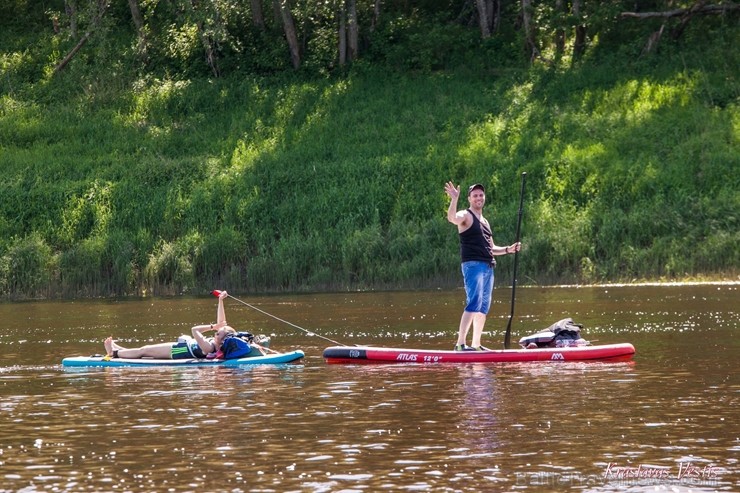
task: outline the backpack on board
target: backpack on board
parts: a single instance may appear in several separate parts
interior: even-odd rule
[[[264,348],[269,347],[270,341],[270,336],[259,335],[255,336],[248,332],[237,332],[227,336],[223,341],[220,353],[217,357],[225,359],[234,359],[252,356],[259,356],[265,353],[260,350],[260,346]],[[256,347],[257,351],[253,351]]]
[[[522,337],[518,343],[525,348],[558,347],[583,346],[588,345],[588,341],[581,337],[581,330],[584,325],[575,323],[572,318],[565,318],[552,325],[545,330],[529,336]]]
[[[248,355],[252,350],[250,338],[245,336],[240,336],[238,332],[237,334],[230,334],[224,339],[220,350],[223,354],[222,359],[233,359],[242,358]],[[252,334],[244,333],[250,336]]]

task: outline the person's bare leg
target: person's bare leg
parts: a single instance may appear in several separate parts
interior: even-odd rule
[[[464,345],[466,340],[467,334],[472,321],[473,323],[475,313],[466,311],[464,311],[461,317],[458,336],[457,345]]]
[[[481,337],[483,332],[487,317],[485,313],[475,312],[473,319],[473,334],[471,344],[473,347],[477,347],[481,346]]]
[[[159,344],[148,345],[138,348],[122,348],[116,350],[119,358],[139,359],[140,358],[171,359],[171,353],[172,343],[161,343]]]

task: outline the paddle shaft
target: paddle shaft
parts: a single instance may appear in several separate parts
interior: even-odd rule
[[[337,345],[342,345],[342,344],[333,340],[310,331],[288,321],[282,319],[241,300],[229,294],[227,294],[228,297],[257,311],[272,318],[287,324],[304,332],[310,335],[316,336]],[[221,291],[215,290],[211,293],[215,296],[219,296],[220,292]]]
[[[512,285],[511,310],[505,334],[505,338],[504,345],[505,349],[509,349],[511,345],[511,326],[514,314],[515,299],[518,259],[519,251],[515,250]],[[521,179],[520,201],[519,205],[518,216],[516,231],[515,243],[520,242],[520,233],[523,211],[524,192],[525,190],[526,172],[522,172]]]

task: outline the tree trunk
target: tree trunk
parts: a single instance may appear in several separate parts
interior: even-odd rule
[[[147,45],[146,36],[144,28],[144,23],[138,3],[138,0],[128,0],[133,22],[136,28],[138,43],[137,50],[140,55],[146,57]]]
[[[264,30],[265,26],[264,16],[262,6],[261,0],[251,0],[252,23],[254,27]]]
[[[216,78],[220,76],[220,70],[218,66],[218,58],[213,39],[204,33],[204,26],[201,21],[196,24],[199,31],[205,54],[205,59],[213,74]]]
[[[494,10],[494,0],[486,0],[487,22],[490,30],[492,34],[494,30],[493,28]]]
[[[143,19],[138,4],[138,0],[128,0],[130,11],[132,16],[132,20],[136,28],[138,34],[142,32],[144,25]]]
[[[492,5],[493,6],[492,11],[491,26],[491,31],[494,33],[499,31],[501,20],[501,0],[493,0]]]
[[[220,70],[218,66],[218,58],[216,46],[216,43],[212,37],[205,31],[205,25],[203,21],[198,20],[195,24],[203,47],[206,61],[214,76],[219,78],[220,74]],[[194,11],[199,9],[199,0],[191,0],[191,4]],[[218,21],[218,16],[216,16],[216,17]]]
[[[92,32],[87,32],[77,44],[54,69],[53,74],[60,72],[71,60],[74,56],[82,47],[88,40]]]
[[[708,0],[702,0],[693,5],[686,14],[681,17],[680,23],[677,27],[672,30],[671,35],[674,40],[676,40],[681,36],[689,22],[696,12],[705,6]]]
[[[664,31],[665,25],[665,21],[661,26],[659,30],[654,32],[649,36],[647,41],[643,49],[643,54],[648,54],[656,50],[661,38]]]
[[[575,36],[573,50],[573,58],[578,60],[585,50],[586,38],[586,26],[582,24],[581,9],[581,0],[573,0],[572,9],[573,16],[577,19],[578,23],[575,27]]]
[[[537,46],[532,15],[532,9],[531,0],[521,0],[521,10],[523,27],[525,34],[525,48],[526,52],[532,61],[539,57],[540,53]]]
[[[688,23],[694,15],[701,14],[708,14],[725,15],[730,12],[740,9],[740,4],[731,2],[723,4],[711,5],[706,5],[707,0],[699,0],[692,6],[688,8],[680,8],[667,11],[635,12],[621,12],[620,17],[624,18],[628,17],[640,19],[662,18],[667,19],[675,17],[681,17],[681,22],[672,32],[673,38],[678,38],[682,33]],[[653,32],[649,37],[643,50],[643,54],[649,53],[655,51],[661,39],[666,26],[666,22],[664,22],[658,31]]]
[[[280,0],[273,0],[272,2],[272,6],[273,16],[276,24],[282,25],[282,17],[281,13]]]
[[[300,51],[294,19],[292,15],[290,6],[287,0],[275,0],[278,4],[284,31],[289,48],[291,61],[294,69],[299,69],[301,62]]]
[[[381,10],[381,0],[375,0],[374,3],[372,21],[371,19],[370,31],[372,32],[376,28],[377,24],[379,21]]]
[[[556,30],[555,37],[555,43],[556,53],[557,57],[561,57],[564,52],[566,40],[566,32],[563,26],[558,25]],[[555,11],[556,15],[565,13],[565,9],[564,0],[556,0],[555,5]]]
[[[98,27],[103,16],[108,6],[106,0],[98,0],[97,7],[97,11],[90,24],[90,28],[80,40],[77,44],[54,69],[53,74],[54,75],[61,71],[71,60],[75,55],[84,45],[94,33],[94,29]]]
[[[65,0],[65,11],[69,17],[70,25],[70,35],[73,40],[78,38],[77,9],[76,0]]]
[[[477,0],[475,1],[478,12],[479,24],[482,39],[488,39],[491,35],[491,31],[489,23],[489,19],[491,18],[491,14],[489,14],[488,1],[486,0]]]
[[[642,12],[622,12],[619,17],[629,17],[641,19],[656,18],[666,18],[683,16],[688,13],[695,14],[712,14],[725,15],[729,12],[740,9],[740,4],[736,3],[732,3],[713,5],[703,5],[705,2],[700,2],[702,5],[698,7],[696,5],[690,8],[681,8],[668,11]]]
[[[359,30],[356,5],[356,0],[347,0],[348,32],[348,38],[347,42],[348,48],[348,59],[352,61],[357,59],[359,54]]]
[[[338,43],[338,51],[339,65],[342,66],[346,64],[347,58],[347,40],[346,17],[346,6],[344,2],[341,2],[339,9]]]

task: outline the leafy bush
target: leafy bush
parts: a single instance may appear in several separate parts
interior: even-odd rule
[[[27,237],[19,238],[11,241],[7,250],[0,258],[0,294],[7,297],[16,299],[18,298],[48,296],[53,293],[53,277],[56,270],[57,260],[51,249],[38,234],[34,233]]]

